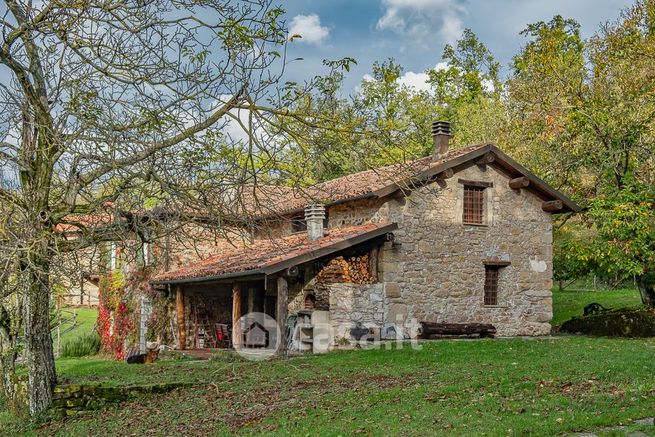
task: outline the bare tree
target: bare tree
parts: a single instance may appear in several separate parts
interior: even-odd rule
[[[183,215],[201,206],[218,220],[234,214],[236,192],[271,171],[281,148],[275,138],[285,132],[285,117],[316,127],[327,120],[305,119],[289,110],[310,86],[279,86],[285,67],[286,34],[279,9],[269,0],[149,0],[100,0],[58,1],[6,0],[1,22],[0,63],[8,73],[0,84],[0,164],[0,201],[12,208],[12,221],[7,220],[0,261],[16,267],[11,271],[21,296],[28,376],[28,402],[31,415],[48,408],[56,378],[49,320],[51,285],[61,254],[120,238],[123,232],[138,232],[147,206],[166,204]],[[64,230],[74,227],[77,236],[71,240]],[[243,135],[234,132],[234,127],[243,129]]]

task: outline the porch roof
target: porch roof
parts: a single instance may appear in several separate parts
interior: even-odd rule
[[[219,254],[176,270],[161,274],[153,278],[151,285],[190,283],[214,281],[232,278],[263,276],[272,274],[293,266],[320,258],[391,232],[397,228],[397,223],[384,223],[372,223],[329,230],[324,237],[313,241],[309,240],[306,232],[294,234],[276,239],[257,240],[251,245],[244,247],[228,249]]]

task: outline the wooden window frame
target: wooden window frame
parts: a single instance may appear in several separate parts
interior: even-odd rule
[[[486,187],[484,186],[465,184],[463,188],[462,219],[462,223],[466,225],[471,225],[482,226],[486,225],[485,215],[486,211]]]

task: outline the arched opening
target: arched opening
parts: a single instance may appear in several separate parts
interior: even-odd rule
[[[309,293],[305,296],[304,303],[304,309],[314,310],[316,302],[316,297],[313,293]]]

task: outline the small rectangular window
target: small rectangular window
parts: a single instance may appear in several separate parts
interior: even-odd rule
[[[499,280],[500,266],[496,265],[485,265],[484,299],[484,305],[498,305],[498,286]]]
[[[466,186],[465,184],[464,189],[463,216],[463,222],[466,224],[484,224],[484,187],[472,186]]]
[[[292,217],[291,219],[292,233],[300,232],[308,230],[307,229],[307,224],[304,217],[304,214],[299,214],[297,215]]]

